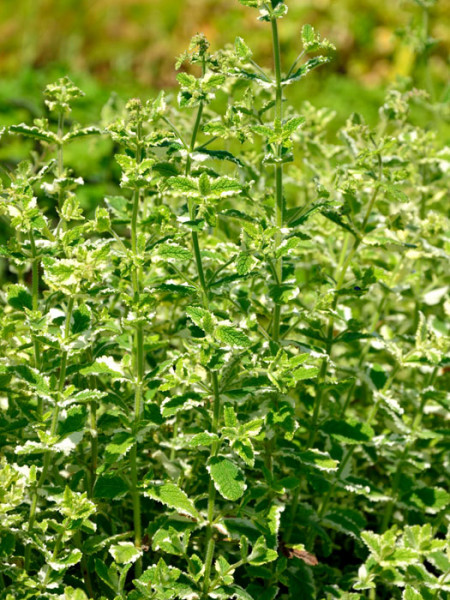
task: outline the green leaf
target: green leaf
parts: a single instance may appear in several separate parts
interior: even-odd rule
[[[248,561],[251,565],[258,566],[277,560],[278,556],[277,551],[268,548],[264,537],[261,535],[253,546],[252,551],[249,557],[248,556]]]
[[[417,486],[404,498],[408,498],[409,502],[429,514],[436,514],[450,505],[450,493],[438,486],[431,487],[423,486]]]
[[[103,474],[98,477],[95,483],[93,494],[94,498],[98,498],[113,499],[117,500],[121,498],[126,494],[127,494],[129,489],[127,484],[119,475],[109,474]]]
[[[202,80],[202,89],[205,91],[210,91],[224,83],[226,79],[224,74],[218,73],[208,73]]]
[[[97,127],[93,126],[90,126],[82,128],[76,128],[71,131],[64,136],[63,139],[64,142],[68,142],[72,140],[92,135],[97,135],[102,133],[102,130]]]
[[[64,600],[88,600],[88,598],[82,589],[79,588],[75,589],[73,587],[69,586],[64,588]]]
[[[240,166],[243,168],[244,164],[238,157],[234,155],[230,152],[225,150],[212,150],[208,148],[204,148],[202,147],[195,151],[194,155],[200,157],[203,155],[214,159],[228,161]],[[214,129],[222,131],[218,126]],[[208,131],[208,127],[205,125],[205,131]],[[223,131],[226,132],[227,130],[224,125]],[[217,134],[217,132],[214,133]]]
[[[400,188],[390,183],[383,183],[382,186],[385,192],[387,198],[392,201],[401,203],[408,202],[409,198]]]
[[[35,126],[30,126],[23,123],[16,125],[11,125],[8,130],[13,133],[19,134],[36,139],[50,143],[58,143],[58,138],[53,132],[45,130],[39,127]]]
[[[247,422],[242,427],[244,432],[247,437],[253,437],[257,436],[260,432],[264,424],[264,418],[258,418]]]
[[[231,585],[226,585],[220,586],[214,589],[214,597],[227,598],[227,600],[233,600],[231,599],[242,600],[255,600],[252,596],[241,587],[236,584]]]
[[[170,483],[162,483],[164,484],[151,485],[147,485],[144,490],[144,495],[145,495],[154,500],[162,503],[171,508],[172,508],[181,513],[185,513],[194,518],[199,520],[200,516],[193,503],[184,491],[179,488],[176,484]]]
[[[302,29],[301,35],[302,39],[302,44],[306,52],[313,52],[319,50],[324,50],[326,51],[335,50],[335,46],[330,42],[326,39],[321,40],[320,34],[316,32],[314,28],[309,24],[305,24]]]
[[[225,177],[220,177],[211,181],[211,193],[213,196],[222,198],[235,195],[237,193],[241,192],[242,188],[241,184],[236,180],[229,177],[223,176]]]
[[[354,419],[350,419],[347,421],[331,419],[322,426],[322,430],[329,435],[342,442],[348,444],[360,444],[369,442],[374,435],[374,431],[368,423],[364,422],[360,422]]]
[[[305,117],[292,117],[284,123],[282,128],[283,132],[283,136],[289,136],[293,134],[305,121]]]
[[[183,72],[181,72],[177,74],[176,78],[182,87],[192,90],[195,89],[196,84],[197,80],[193,75]]]
[[[179,412],[179,411],[188,409],[194,406],[198,406],[202,398],[201,394],[191,391],[181,395],[169,397],[163,400],[161,404],[161,413],[164,418],[169,418],[173,416]]]
[[[109,569],[104,562],[97,558],[94,558],[95,571],[98,577],[110,588],[115,592],[117,590],[118,582],[118,578],[117,574],[116,569],[113,564]]]
[[[207,310],[197,306],[190,306],[186,308],[186,312],[195,325],[205,331],[205,333],[212,334],[214,329],[214,318],[212,314]]]
[[[205,446],[205,447],[210,446],[215,442],[219,440],[218,434],[207,432],[205,431],[194,435],[189,441],[189,445],[192,447]]]
[[[412,586],[407,585],[403,592],[402,596],[402,600],[424,600],[422,595],[417,591],[411,587]]]
[[[120,380],[125,378],[121,365],[115,361],[112,357],[106,356],[102,356],[96,360],[93,364],[80,370],[80,373],[85,376],[90,375],[94,375],[99,376],[104,375],[108,375]]]
[[[124,457],[135,443],[135,437],[127,432],[123,431],[115,434],[111,442],[106,445],[105,450],[105,458],[109,461],[113,461],[118,460],[119,457]]]
[[[320,66],[330,61],[329,57],[325,56],[317,56],[310,59],[304,64],[297,69],[288,77],[281,83],[284,85],[288,85],[294,82],[299,80],[304,77],[310,72]]]
[[[338,461],[332,459],[330,455],[326,452],[321,451],[316,449],[311,449],[306,451],[297,453],[297,455],[300,461],[306,465],[320,471],[327,471],[329,472],[338,470]]]
[[[255,463],[254,449],[251,441],[246,439],[241,438],[233,442],[232,447],[233,450],[248,466],[253,467]]]
[[[64,558],[60,557],[53,559],[49,559],[48,563],[51,568],[56,571],[61,571],[66,569],[79,563],[82,557],[82,553],[79,549],[70,550]]]
[[[137,560],[142,556],[142,550],[137,548],[132,542],[122,541],[113,545],[108,549],[113,558],[116,563],[121,565],[133,563]]]
[[[252,52],[248,46],[245,42],[241,37],[236,37],[235,42],[235,49],[236,53],[238,56],[242,61],[246,61],[250,59],[252,55]]]
[[[233,428],[238,426],[238,422],[236,414],[234,409],[232,405],[230,404],[225,404],[223,408],[223,413],[225,425],[226,427]]]
[[[7,298],[9,305],[18,310],[23,310],[26,308],[30,310],[32,309],[32,296],[26,287],[20,284],[12,284],[7,289]]]
[[[75,334],[81,333],[89,328],[91,319],[91,311],[87,305],[81,304],[73,312],[73,322],[71,328],[72,333]]]
[[[257,260],[254,257],[250,252],[244,252],[239,254],[236,260],[236,269],[238,274],[242,276],[246,274],[253,269],[253,267],[257,264]]]
[[[233,347],[238,347],[245,348],[251,345],[251,340],[241,331],[231,326],[221,325],[216,328],[215,332],[215,336],[219,341],[223,342],[227,345]]]
[[[349,508],[345,509],[335,508],[327,513],[323,519],[323,524],[336,530],[351,536],[357,539],[360,539],[361,534],[367,524],[366,520],[360,512]]]
[[[196,180],[190,177],[180,176],[175,177],[171,177],[168,181],[168,183],[172,189],[178,192],[185,194],[189,197],[194,197],[198,195],[198,188]]]
[[[295,369],[292,373],[292,377],[297,381],[315,378],[319,373],[319,367],[314,367],[305,366]]]
[[[301,35],[302,39],[302,43],[305,49],[311,46],[315,41],[315,31],[313,27],[309,24],[305,24],[302,28]]]
[[[129,200],[122,196],[105,196],[105,203],[108,209],[116,219],[126,222],[130,221],[131,208],[131,204]]]
[[[168,259],[175,259],[184,261],[192,259],[192,253],[187,249],[183,247],[176,244],[162,243],[164,244],[159,244],[156,248],[156,254],[163,258]]]
[[[246,488],[244,477],[240,469],[235,464],[225,457],[219,456],[210,458],[207,468],[218,492],[227,500],[236,501],[243,495]]]
[[[110,216],[107,208],[101,207],[96,207],[94,227],[97,232],[102,233],[109,232],[111,229],[111,225]]]
[[[211,194],[211,185],[210,180],[207,174],[206,173],[202,173],[199,178],[198,181],[198,185],[199,191],[202,196],[207,197]]]
[[[75,405],[68,408],[66,415],[64,419],[60,421],[58,429],[58,434],[61,436],[65,436],[71,433],[79,431],[83,431],[85,423],[87,416],[87,411],[85,405]]]

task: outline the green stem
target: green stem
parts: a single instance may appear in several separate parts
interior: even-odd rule
[[[276,17],[271,19],[274,59],[276,92],[275,105],[275,121],[282,122],[283,114],[283,99],[281,81],[281,57],[277,21]],[[275,223],[277,230],[274,237],[274,251],[276,252],[280,245],[282,240],[281,228],[283,227],[284,219],[283,178],[283,168],[282,163],[278,161],[275,166]],[[280,336],[281,304],[277,303],[275,306],[273,324],[273,339],[277,344]],[[282,284],[283,276],[283,268],[282,257],[275,258],[275,272],[278,286]],[[277,159],[281,161],[282,155],[282,144],[277,144]]]
[[[58,536],[56,540],[54,549],[53,554],[53,560],[56,560],[58,556],[61,546],[63,536],[63,532],[61,532]],[[52,568],[48,565],[47,564],[47,569],[44,580],[42,586],[42,587],[46,591],[49,578],[52,571]]]
[[[29,234],[30,243],[32,258],[32,308],[34,312],[38,311],[39,287],[39,264],[40,260],[37,254],[35,241],[33,231],[31,228]],[[34,365],[37,371],[40,369],[41,355],[40,343],[33,335],[34,357]],[[43,402],[41,397],[37,397],[37,411],[38,421],[41,422],[43,417]]]
[[[190,173],[192,160],[191,158],[191,154],[194,150],[197,137],[202,117],[204,107],[203,102],[200,102],[197,113],[193,131],[189,148],[189,153],[187,159],[185,171],[185,175],[188,176]]]
[[[96,479],[96,474],[98,462],[98,442],[97,419],[97,403],[95,399],[89,403],[89,417],[90,427],[91,449],[90,477],[89,482],[89,496],[92,497]],[[91,390],[96,390],[96,378],[92,376],[89,379],[89,385]],[[91,355],[91,362],[92,360],[92,353]]]
[[[134,356],[135,362],[134,373],[135,377],[134,406],[133,435],[137,436],[143,408],[142,397],[142,386],[144,378],[145,361],[144,348],[144,337],[143,324],[139,322],[136,326],[134,345]],[[142,540],[141,501],[138,486],[137,447],[136,441],[130,451],[131,489],[132,489],[133,507],[134,541],[137,548],[141,548]],[[140,558],[136,563],[135,573],[138,578],[142,572],[142,562]],[[135,291],[135,295],[139,293],[139,287]]]
[[[58,138],[57,159],[57,178],[62,178],[64,171],[64,152],[63,145],[64,123],[64,115],[61,110],[58,115],[58,125],[57,134]],[[60,211],[62,209],[63,201],[63,194],[60,187],[58,194],[58,207]],[[66,225],[62,222],[63,227]]]
[[[197,231],[192,231],[191,235],[194,252],[198,274],[203,293],[205,303],[208,304],[208,290],[204,273],[198,236]],[[204,108],[203,101],[199,105],[191,138],[188,157],[186,162],[185,175],[189,176],[191,169],[191,154],[194,150]],[[189,200],[189,211],[190,219],[194,221],[196,214],[196,208],[191,198]]]
[[[207,515],[208,521],[207,525],[206,538],[205,573],[203,583],[203,588],[204,598],[208,598],[211,570],[214,553],[215,544],[213,536],[213,526],[215,506],[216,491],[212,479],[209,480]],[[214,401],[213,406],[212,433],[217,433],[219,427],[221,406],[218,378],[217,372],[213,370],[211,374],[212,380]],[[219,449],[219,441],[216,441],[212,444],[210,457],[215,457]]]
[[[193,231],[192,234],[192,239],[193,245],[196,264],[200,282],[206,304],[208,304],[208,290],[204,274],[199,243],[198,236],[197,232]]]
[[[205,568],[203,582],[203,596],[207,599],[209,589],[212,564],[214,556],[215,542],[213,536],[213,526],[215,506],[216,491],[212,479],[210,479],[208,489],[208,495],[207,516],[208,520],[206,532],[206,541]],[[197,271],[203,293],[203,303],[205,308],[209,309],[208,292],[208,287],[205,278],[199,242],[197,231],[192,231],[192,240]],[[217,371],[212,371],[211,374],[214,399],[212,425],[212,432],[217,434],[220,418],[220,413],[221,405]],[[190,154],[194,150],[203,112],[203,103],[200,103],[198,109],[190,144]],[[196,207],[190,199],[189,204],[189,212],[191,220],[195,219]],[[216,456],[219,448],[219,442],[214,442],[211,449],[211,457]],[[189,153],[185,171],[186,176],[190,175],[191,165],[191,157]],[[203,77],[205,73],[205,63],[203,66]]]
[[[144,333],[143,324],[139,318],[135,328],[133,344],[133,361],[135,385],[134,394],[134,411],[132,429],[133,436],[137,436],[143,409],[142,389],[145,371]],[[140,495],[138,484],[138,451],[137,440],[130,450],[130,459],[131,490],[133,509],[134,540],[136,548],[141,548],[142,542],[142,521]],[[133,196],[133,206],[131,224],[131,245],[134,261],[132,273],[132,280],[134,301],[138,302],[142,287],[142,269],[138,263],[139,258],[138,239],[138,218],[141,201],[140,189],[135,189]],[[140,120],[138,115],[136,159],[137,163],[142,162],[141,149],[142,129]],[[142,559],[138,558],[135,565],[135,575],[138,579],[142,572]]]
[[[47,451],[44,456],[43,467],[39,478],[34,487],[27,528],[29,534],[33,527],[35,521],[39,491],[43,484],[45,483],[53,454],[51,451]],[[60,371],[57,395],[53,412],[50,430],[50,436],[54,438],[57,428],[61,401],[64,388],[68,355],[68,351],[64,350],[61,357]],[[67,342],[70,332],[70,325],[74,304],[74,297],[70,297],[67,309],[63,345]],[[31,544],[27,544],[25,551],[25,571],[29,570],[31,555]]]
[[[134,258],[137,262],[138,256],[138,229],[137,225],[140,203],[140,190],[136,189],[133,195],[133,204],[131,224],[131,246]],[[132,271],[132,278],[133,290],[135,297],[136,301],[140,291],[139,281],[139,277],[140,271],[139,267],[135,264]]]

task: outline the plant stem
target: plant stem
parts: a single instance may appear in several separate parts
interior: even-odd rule
[[[208,304],[208,297],[207,286],[202,263],[199,243],[197,231],[192,231],[191,235],[194,252],[198,274],[204,297],[204,301]],[[189,148],[189,152],[186,163],[185,171],[185,175],[189,176],[191,169],[192,160],[191,158],[191,154],[194,150],[204,108],[203,102],[200,102],[197,112],[196,118]],[[192,199],[189,199],[189,215],[191,220],[194,220],[196,215],[196,208]],[[203,65],[203,77],[205,73],[205,68]]]
[[[208,489],[208,496],[207,515],[208,521],[206,535],[205,569],[203,583],[203,597],[208,599],[212,564],[214,556],[215,542],[213,536],[213,527],[216,493],[214,482],[210,478]],[[192,240],[197,271],[203,294],[203,304],[207,310],[209,308],[208,289],[204,273],[200,247],[197,232],[192,230]],[[217,433],[220,419],[221,405],[219,387],[218,376],[216,371],[212,371],[211,375],[214,399],[213,404],[212,433]],[[194,150],[203,112],[203,103],[200,103],[198,109],[190,144],[190,154]],[[189,200],[189,213],[191,220],[194,220],[196,215],[196,208],[192,200]],[[219,442],[217,441],[212,444],[210,457],[216,456],[219,449]],[[190,174],[191,166],[191,157],[189,153],[186,164],[185,173],[186,177]],[[205,61],[203,61],[203,67],[202,71],[204,77],[206,69]]]
[[[144,337],[143,324],[139,316],[136,324],[133,345],[133,363],[135,384],[134,397],[134,409],[132,429],[133,436],[137,437],[143,408],[142,395],[142,388],[145,371]],[[142,286],[142,269],[138,263],[139,258],[138,243],[138,218],[141,201],[140,189],[135,189],[133,197],[133,206],[131,224],[131,245],[134,261],[132,273],[132,280],[134,300],[138,304]],[[142,524],[140,495],[138,487],[137,438],[130,450],[131,491],[133,508],[134,542],[138,549],[142,544]],[[141,122],[138,114],[136,159],[137,163],[141,163],[141,143],[142,135]],[[142,574],[142,559],[138,558],[135,565],[135,574],[137,578]]]
[[[210,478],[208,490],[208,503],[207,512],[208,520],[206,538],[205,575],[204,573],[203,589],[204,597],[208,598],[211,570],[214,553],[215,544],[213,536],[213,527],[216,491],[213,480]],[[213,389],[214,401],[213,408],[212,433],[217,433],[220,419],[221,404],[217,371],[212,371],[211,374]],[[219,442],[216,441],[212,444],[210,457],[215,457],[219,449]]]
[[[92,497],[96,479],[96,473],[98,461],[98,442],[97,419],[97,404],[96,400],[92,400],[89,404],[90,437],[91,439],[91,460],[90,469],[89,488],[88,492],[90,497]],[[96,390],[96,380],[95,376],[89,376],[89,386],[91,390]],[[89,351],[91,363],[93,359],[91,350],[90,353]]]
[[[63,536],[63,532],[62,532],[57,536],[53,553],[52,558],[53,556],[53,560],[56,560],[60,550]],[[44,580],[42,586],[45,591],[46,591],[49,578],[52,571],[52,569],[49,564],[48,566],[47,564],[47,569]]]
[[[278,143],[276,152],[278,161],[275,166],[275,224],[278,230],[275,234],[274,239],[274,248],[275,254],[281,243],[282,239],[281,229],[284,221],[283,177],[283,167],[281,162],[282,156],[282,144]],[[276,17],[271,19],[275,76],[276,89],[275,108],[275,121],[281,124],[283,116],[283,99],[281,81],[281,57],[277,21]],[[273,339],[278,344],[280,333],[281,303],[275,303],[273,326]],[[282,284],[283,272],[282,257],[275,258],[275,272],[278,286]]]
[[[58,138],[57,159],[57,178],[62,178],[64,171],[64,154],[63,145],[64,123],[64,115],[61,110],[58,115],[58,125],[57,134]],[[61,212],[63,202],[63,194],[60,187],[58,194],[58,207]],[[60,224],[62,224],[63,230],[65,229],[65,222],[60,215],[61,219]]]
[[[35,520],[38,498],[39,494],[39,490],[45,482],[50,465],[52,456],[52,452],[48,450],[44,456],[43,467],[39,478],[34,487],[29,516],[27,530],[29,534],[33,527]],[[60,371],[57,395],[53,412],[50,430],[50,436],[54,437],[56,434],[61,401],[64,388],[68,355],[68,351],[64,350],[61,357]],[[67,342],[70,332],[70,325],[74,304],[74,297],[70,297],[68,304],[65,324],[63,345]],[[25,571],[28,571],[31,557],[31,544],[27,544],[25,551],[25,563],[24,565]]]
[[[38,311],[39,285],[39,258],[37,255],[36,246],[33,231],[30,227],[29,235],[32,258],[32,308],[34,312]],[[37,371],[40,369],[41,353],[39,341],[34,337],[33,341],[34,351],[34,365]],[[37,409],[38,421],[41,422],[43,417],[43,400],[38,395],[37,402]]]

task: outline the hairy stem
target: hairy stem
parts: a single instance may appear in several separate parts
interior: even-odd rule
[[[135,328],[133,347],[134,393],[134,408],[132,430],[133,435],[137,436],[143,409],[142,389],[145,369],[144,335],[143,324],[139,318]],[[131,245],[134,261],[132,273],[132,280],[134,301],[138,302],[142,287],[142,269],[139,265],[138,232],[138,218],[141,201],[140,189],[135,189],[133,197],[133,206],[131,224]],[[140,495],[138,487],[138,448],[136,440],[130,450],[130,458],[131,490],[133,509],[134,543],[138,549],[142,544],[142,521]],[[139,164],[142,158],[141,153],[141,146],[142,132],[140,119],[138,114],[136,160]],[[135,565],[135,574],[138,578],[142,572],[142,559],[138,558]]]
[[[203,582],[203,597],[208,598],[210,584],[211,570],[214,556],[215,542],[213,536],[213,526],[215,506],[216,491],[212,479],[210,479],[208,490],[206,545],[205,557],[204,561],[205,567]],[[203,294],[203,304],[207,309],[209,308],[208,287],[204,273],[204,271],[197,231],[192,231],[192,241],[197,272]],[[221,404],[219,388],[218,376],[216,371],[212,371],[211,376],[213,391],[213,416],[211,425],[212,433],[217,433],[220,419]],[[203,113],[203,103],[200,103],[198,108],[195,122],[189,149],[190,152],[187,159],[185,171],[186,176],[190,175],[191,165],[191,158],[190,154],[194,151]],[[196,215],[196,207],[191,199],[189,202],[189,213],[191,220],[194,220]],[[215,457],[219,449],[219,442],[214,442],[211,448],[211,457]],[[206,68],[205,61],[203,61],[202,75],[205,76]]]
[[[62,178],[64,173],[64,146],[63,142],[64,128],[64,115],[61,109],[58,115],[58,125],[57,134],[58,138],[57,159],[57,167],[56,171],[57,175],[57,178]],[[58,205],[59,211],[61,211],[63,203],[64,195],[60,187],[58,194]],[[61,219],[60,223],[65,230],[65,222]]]
[[[35,241],[33,231],[34,230],[30,229],[29,235],[32,258],[32,307],[33,311],[38,311],[39,287],[39,266],[40,260],[37,254]],[[34,367],[38,370],[40,369],[41,355],[41,350],[39,341],[35,338],[33,339],[34,355]],[[41,422],[43,417],[43,403],[42,398],[38,397],[37,400],[37,411],[38,421]]]
[[[282,144],[278,143],[276,148],[277,162],[275,166],[275,224],[278,230],[274,237],[274,248],[275,254],[281,243],[281,230],[284,220],[283,178],[283,167],[281,162],[282,156]],[[275,106],[275,121],[281,124],[283,116],[283,99],[281,81],[281,57],[277,21],[276,17],[271,19],[275,76],[276,91]],[[278,343],[280,335],[281,304],[277,303],[275,306],[273,324],[273,340]],[[282,257],[275,258],[275,272],[278,285],[281,285],[283,277],[282,269],[283,271]]]
[[[97,418],[97,401],[95,399],[89,403],[89,417],[90,429],[91,451],[91,458],[89,472],[90,470],[89,483],[89,497],[92,497],[96,479],[96,474],[98,462],[98,441]],[[96,380],[95,376],[89,376],[89,386],[91,390],[96,390]],[[93,359],[92,352],[89,352],[90,356],[90,363]]]
[[[208,498],[207,515],[208,521],[207,525],[206,540],[205,570],[203,584],[204,597],[208,598],[211,570],[214,553],[215,542],[213,536],[213,527],[216,492],[214,482],[210,478],[208,490]],[[218,376],[216,371],[212,371],[211,376],[212,380],[214,400],[213,405],[212,433],[217,433],[220,420],[221,402],[219,389]],[[212,444],[210,457],[215,457],[219,449],[219,442],[216,441]]]

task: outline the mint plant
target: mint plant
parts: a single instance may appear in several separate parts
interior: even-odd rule
[[[445,212],[448,154],[432,127],[419,126],[411,112],[419,105],[433,112],[431,97],[402,80],[388,90],[376,126],[367,125],[362,115],[352,113],[335,138],[328,133],[334,110],[314,107],[313,99],[295,110],[285,99],[286,85],[307,85],[307,74],[331,60],[336,48],[309,25],[302,26],[298,58],[285,66],[278,32],[289,9],[283,1],[240,0],[266,25],[273,44],[273,68],[257,63],[243,37],[216,53],[200,33],[176,63],[179,92],[107,107],[107,124],[85,127],[69,121],[72,106],[83,93],[66,77],[45,88],[46,117],[6,128],[5,139],[32,140],[30,158],[4,174],[0,212],[11,236],[0,252],[8,270],[1,297],[0,436],[2,451],[0,466],[0,598],[129,599],[359,599],[363,598],[444,599],[449,590],[447,440],[443,423],[448,410],[448,220]],[[79,197],[84,177],[66,163],[66,146],[81,139],[110,140],[116,181],[95,211],[84,210]]]

